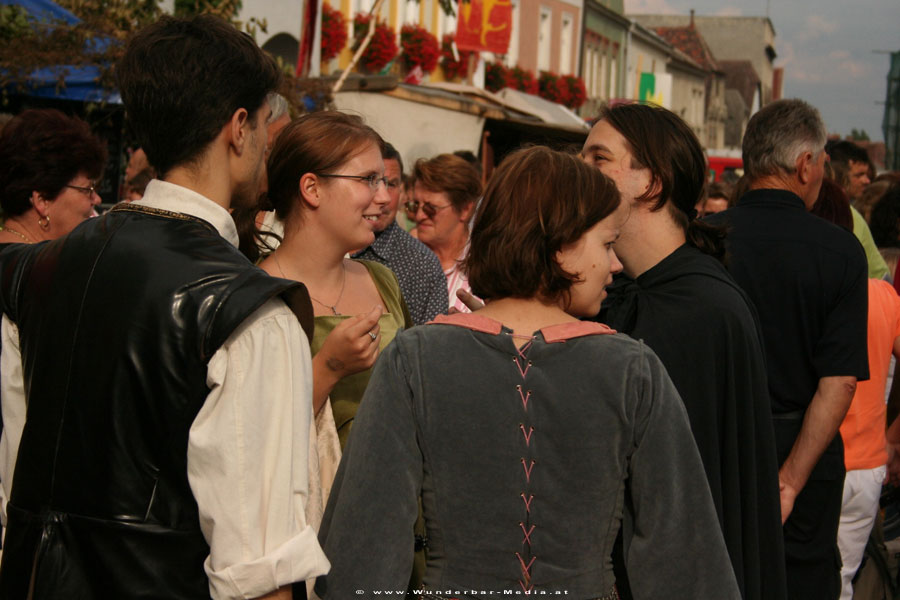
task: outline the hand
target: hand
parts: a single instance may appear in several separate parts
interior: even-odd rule
[[[463,302],[468,309],[474,312],[484,307],[484,303],[469,292],[463,289],[457,289],[456,294],[457,298]],[[454,312],[448,312],[449,315],[459,311],[450,310]]]
[[[792,512],[795,500],[799,492],[783,479],[779,473],[779,485],[780,497],[782,520],[782,524],[784,524]]]
[[[889,443],[887,446],[888,453],[887,474],[887,481],[895,486],[900,485],[900,448],[898,448],[899,444]]]
[[[382,306],[376,306],[368,313],[355,316],[345,320],[332,330],[326,338],[321,349],[316,355],[315,360],[322,362],[329,372],[333,374],[335,382],[348,376],[368,369],[373,365],[378,355],[380,332],[378,321],[382,313]]]

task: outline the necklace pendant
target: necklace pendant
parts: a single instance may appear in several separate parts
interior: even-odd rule
[[[336,306],[331,306],[328,308],[330,308],[333,314],[334,315],[336,316],[340,315],[340,314],[336,308]]]

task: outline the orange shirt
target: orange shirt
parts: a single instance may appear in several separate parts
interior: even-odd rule
[[[839,429],[845,445],[845,465],[847,470],[872,469],[886,464],[887,458],[885,433],[886,418],[885,388],[894,341],[900,334],[900,297],[890,283],[880,280],[868,279],[868,351],[870,379],[859,383],[848,412]],[[900,370],[895,376],[900,376]]]

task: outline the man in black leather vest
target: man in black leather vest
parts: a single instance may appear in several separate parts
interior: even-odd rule
[[[0,468],[8,526],[0,571],[0,598],[285,598],[306,593],[299,582],[327,572],[328,563],[304,517],[309,494],[307,466],[312,417],[310,352],[312,310],[303,285],[270,277],[249,263],[236,249],[237,234],[227,209],[253,202],[265,169],[267,96],[279,83],[279,70],[251,39],[216,17],[165,18],[135,35],[117,69],[120,90],[135,132],[161,180],[152,180],[142,201],[116,207],[55,242],[10,245],[0,250],[0,308],[3,312],[0,387],[5,428],[0,448]]]

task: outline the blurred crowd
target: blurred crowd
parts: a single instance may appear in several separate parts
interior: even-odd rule
[[[466,150],[406,161],[387,135],[355,115],[329,110],[300,115],[282,93],[280,69],[248,37],[214,16],[165,18],[136,34],[115,73],[137,145],[128,153],[120,202],[98,216],[106,145],[84,121],[53,109],[27,109],[0,130],[0,414],[0,515],[4,528],[0,589],[2,598],[353,598],[387,594],[446,599],[514,595],[563,595],[575,599],[868,599],[853,587],[873,530],[878,537],[883,487],[900,482],[900,388],[891,372],[900,351],[900,174],[878,172],[864,149],[849,141],[829,140],[817,109],[802,100],[779,100],[763,107],[747,124],[740,179],[713,181],[699,139],[678,115],[654,105],[604,107],[581,148],[522,147],[491,164]]]

